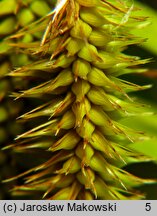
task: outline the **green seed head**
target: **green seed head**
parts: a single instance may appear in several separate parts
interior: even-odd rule
[[[44,154],[48,154],[48,159],[27,171],[6,181],[10,181],[19,177],[25,177],[24,184],[13,189],[14,195],[25,194],[30,190],[39,192],[39,198],[60,199],[139,199],[144,197],[133,188],[150,180],[143,180],[124,171],[122,167],[136,160],[141,161],[147,158],[133,151],[126,146],[131,142],[144,138],[143,133],[135,131],[120,124],[115,116],[121,113],[125,116],[135,114],[140,107],[128,96],[127,92],[145,89],[149,86],[141,87],[118,78],[119,75],[127,73],[126,71],[135,72],[134,66],[147,62],[136,57],[128,56],[122,52],[127,45],[133,44],[139,41],[128,32],[142,23],[141,19],[134,17],[133,8],[118,1],[89,0],[85,1],[79,0],[66,0],[59,1],[53,12],[24,28],[11,37],[14,43],[10,44],[19,54],[23,53],[29,56],[31,63],[21,66],[9,74],[13,77],[20,77],[22,80],[28,78],[28,87],[19,92],[15,92],[16,99],[31,98],[41,104],[19,117],[25,121],[31,121],[36,125],[17,137],[16,143],[12,145],[14,152],[25,152],[42,150]],[[28,16],[25,21],[25,13],[21,10],[21,26],[25,25],[27,21],[31,22],[34,16]],[[42,1],[35,1],[30,8],[36,15],[40,15],[36,9],[36,5],[42,4]],[[33,35],[34,41],[24,39],[26,35]],[[47,7],[44,0],[43,6],[47,12]],[[14,41],[17,37],[19,42]]]

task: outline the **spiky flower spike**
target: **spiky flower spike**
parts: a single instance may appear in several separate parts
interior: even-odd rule
[[[26,26],[47,14],[51,9],[53,3],[51,0],[51,5],[43,0],[7,0],[1,0],[0,3],[0,189],[0,199],[5,199],[12,184],[15,184],[12,182],[2,187],[1,180],[6,178],[11,175],[16,175],[16,166],[14,162],[16,155],[11,153],[11,151],[2,151],[1,148],[5,147],[9,142],[13,142],[13,138],[18,134],[22,132],[22,125],[17,123],[15,119],[19,114],[23,106],[22,101],[13,101],[11,97],[8,96],[13,89],[19,89],[27,85],[27,80],[21,82],[22,78],[12,79],[12,77],[6,77],[6,74],[13,69],[30,63],[29,55],[26,53],[18,53],[17,51],[15,56],[15,50],[10,47],[7,43],[4,38],[5,38],[16,32],[21,28]],[[35,34],[27,34],[22,38],[23,42],[29,42],[38,40],[37,33]],[[11,163],[7,163],[7,161],[12,161]]]
[[[32,122],[35,127],[20,135],[16,139],[16,143],[12,145],[15,152],[23,152],[27,155],[30,151],[37,152],[42,159],[44,152],[49,151],[49,159],[45,162],[21,174],[6,181],[10,181],[19,177],[25,177],[23,186],[16,186],[13,190],[13,194],[28,194],[32,191],[40,192],[43,198],[56,199],[139,199],[144,197],[133,188],[143,183],[151,182],[151,180],[143,180],[123,170],[122,167],[129,163],[142,161],[147,159],[146,157],[129,149],[127,144],[139,140],[144,139],[144,134],[126,127],[117,121],[117,117],[123,117],[141,113],[142,105],[136,103],[128,96],[127,92],[146,89],[148,86],[139,86],[120,79],[117,77],[123,74],[143,71],[133,66],[146,63],[148,60],[141,60],[135,56],[128,56],[122,52],[127,45],[139,43],[142,41],[127,32],[132,29],[138,27],[145,19],[135,15],[133,4],[127,7],[123,1],[109,0],[63,0],[58,2],[56,8],[45,17],[18,32],[18,33],[11,38],[22,38],[25,34],[43,31],[46,29],[41,41],[28,43],[22,42],[11,44],[19,52],[30,54],[32,57],[32,63],[17,69],[9,74],[14,77],[22,77],[29,79],[31,88],[14,94],[18,99],[23,98],[32,98],[37,101],[40,101],[40,105],[19,117],[22,121]]]

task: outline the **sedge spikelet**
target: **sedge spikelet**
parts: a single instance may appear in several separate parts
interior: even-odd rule
[[[122,117],[131,115],[140,114],[143,106],[134,101],[128,94],[131,91],[145,90],[150,86],[139,86],[120,79],[119,75],[142,71],[134,66],[148,62],[137,57],[124,54],[123,51],[128,45],[141,43],[142,40],[135,37],[129,31],[145,21],[145,18],[134,15],[135,9],[133,5],[127,6],[121,1],[90,0],[86,1],[78,0],[61,0],[49,14],[38,21],[22,29],[11,37],[12,39],[23,38],[25,34],[40,33],[45,29],[42,38],[34,42],[16,42],[11,44],[16,51],[29,55],[33,62],[22,66],[11,72],[10,76],[28,80],[30,87],[19,92],[12,93],[18,99],[26,99],[31,101],[33,109],[19,116],[20,121],[28,122],[32,127],[24,133],[16,137],[16,142],[11,146],[15,152],[19,152],[27,154],[37,154],[44,159],[43,155],[48,154],[44,162],[15,177],[9,179],[4,182],[24,177],[24,185],[15,186],[12,191],[14,195],[29,195],[33,191],[39,194],[39,198],[60,199],[140,199],[144,196],[136,191],[135,187],[144,183],[149,183],[153,181],[139,178],[123,170],[123,166],[133,162],[147,160],[148,158],[130,149],[128,143],[146,138],[141,131],[135,131],[117,122],[117,116]],[[34,105],[35,100],[38,105]]]
[[[22,88],[27,85],[26,79],[21,82],[21,78],[13,79],[10,77],[6,77],[7,74],[16,67],[19,67],[26,64],[30,63],[31,59],[29,57],[26,53],[19,53],[14,51],[8,44],[5,39],[23,27],[24,27],[36,20],[45,15],[49,12],[51,8],[48,2],[47,3],[43,1],[39,0],[32,1],[6,0],[2,0],[0,3],[0,60],[0,159],[0,182],[3,179],[8,177],[8,174],[15,175],[17,170],[16,165],[16,155],[11,154],[11,150],[6,151],[2,151],[1,148],[5,148],[8,144],[8,143],[13,142],[14,137],[18,134],[22,132],[23,125],[17,123],[15,119],[19,114],[23,107],[23,101],[14,101],[13,98],[9,97],[10,94],[13,90]],[[0,183],[0,199],[4,199],[8,196],[9,188],[12,188],[13,182],[4,186]],[[29,42],[37,40],[37,35],[31,34],[26,34],[22,41]],[[9,44],[15,41],[9,38]],[[39,10],[42,6],[42,11],[40,12]],[[12,161],[9,163],[6,161]]]

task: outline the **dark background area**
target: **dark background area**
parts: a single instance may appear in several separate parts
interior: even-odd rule
[[[157,1],[155,0],[138,0],[139,2],[148,4],[150,6],[155,9],[157,9]]]

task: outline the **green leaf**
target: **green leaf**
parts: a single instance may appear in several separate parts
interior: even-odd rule
[[[149,156],[153,158],[153,159],[157,159],[157,114],[155,113],[151,115],[144,115],[132,116],[121,120],[121,124],[122,123],[129,126],[134,129],[146,132],[146,136],[147,134],[150,138],[148,140],[140,141],[130,144],[129,146],[135,150],[145,154],[147,156]],[[149,110],[153,112],[157,109],[156,105],[152,105],[152,106]],[[145,102],[145,104],[148,104],[148,102]]]
[[[131,148],[146,155],[151,157],[155,160],[157,160],[157,138],[152,138],[152,139],[145,141],[140,142],[136,142],[130,145]],[[157,164],[157,161],[156,162]]]
[[[156,25],[157,21],[157,12],[153,9],[148,6],[148,5],[141,3],[140,3],[136,1],[135,4],[138,8],[140,8],[142,9],[138,11],[138,15],[140,15],[144,16],[149,17],[148,19],[151,23],[151,24],[141,30],[142,29],[137,29],[133,31],[134,34],[140,36],[140,37],[148,39],[147,42],[143,43],[142,46],[143,47],[154,54],[157,55],[156,37],[157,33],[157,29]]]

